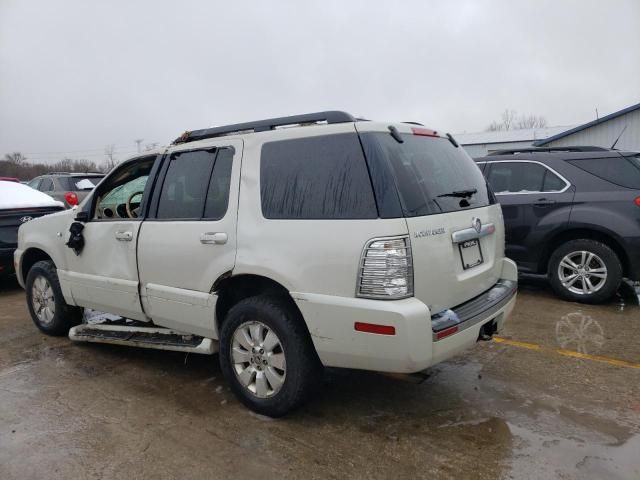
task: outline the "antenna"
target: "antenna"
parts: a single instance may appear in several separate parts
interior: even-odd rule
[[[614,142],[610,148],[613,150],[615,146],[619,140],[622,135],[625,131],[628,125],[626,124],[619,135]]]

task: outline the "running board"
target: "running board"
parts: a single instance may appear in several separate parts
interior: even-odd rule
[[[70,329],[69,338],[74,341],[114,344],[144,348],[206,354],[212,355],[218,351],[218,342],[212,339],[164,328],[100,324],[81,324]]]

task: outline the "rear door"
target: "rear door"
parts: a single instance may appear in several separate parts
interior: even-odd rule
[[[574,189],[565,178],[542,163],[531,160],[505,160],[503,161],[489,161],[484,173],[502,208],[505,226],[506,255],[518,263],[524,269],[532,271],[537,270],[541,242],[556,230],[561,228],[568,222],[574,195]]]
[[[185,144],[170,152],[165,160],[160,184],[152,203],[150,218],[143,223],[139,238],[138,259],[142,301],[146,312],[157,325],[215,338],[214,317],[216,297],[212,292],[213,282],[223,274],[232,270],[235,264],[238,193],[243,142],[239,140],[220,140],[205,148],[194,149]]]

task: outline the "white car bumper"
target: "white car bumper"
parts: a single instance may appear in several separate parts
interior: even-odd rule
[[[402,373],[418,372],[434,364],[447,359],[473,346],[478,340],[482,327],[491,322],[493,331],[501,331],[516,302],[517,268],[511,260],[504,259],[501,280],[494,288],[479,297],[455,308],[445,316],[441,314],[432,316],[427,305],[415,298],[393,301],[384,301],[291,292],[305,319],[319,357],[325,366]],[[355,329],[356,322],[394,327],[395,334],[366,333]]]

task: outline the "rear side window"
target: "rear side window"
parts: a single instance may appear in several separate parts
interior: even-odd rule
[[[232,165],[234,151],[229,148],[225,148],[218,151],[208,190],[205,206],[204,217],[208,219],[215,220],[222,219],[225,215],[227,210],[229,197]]]
[[[274,219],[362,219],[377,218],[377,211],[371,184],[364,156],[357,135],[353,133],[349,133],[270,142],[263,145],[261,155],[260,183],[262,211],[265,218]]]
[[[640,160],[638,156],[627,157],[617,156],[618,157],[605,158],[585,159],[571,160],[568,162],[577,167],[602,179],[619,186],[635,189],[640,189]]]
[[[162,188],[158,205],[157,218],[176,219],[200,219],[203,213],[209,180],[215,157],[215,151],[192,151],[188,152],[172,154]]]

